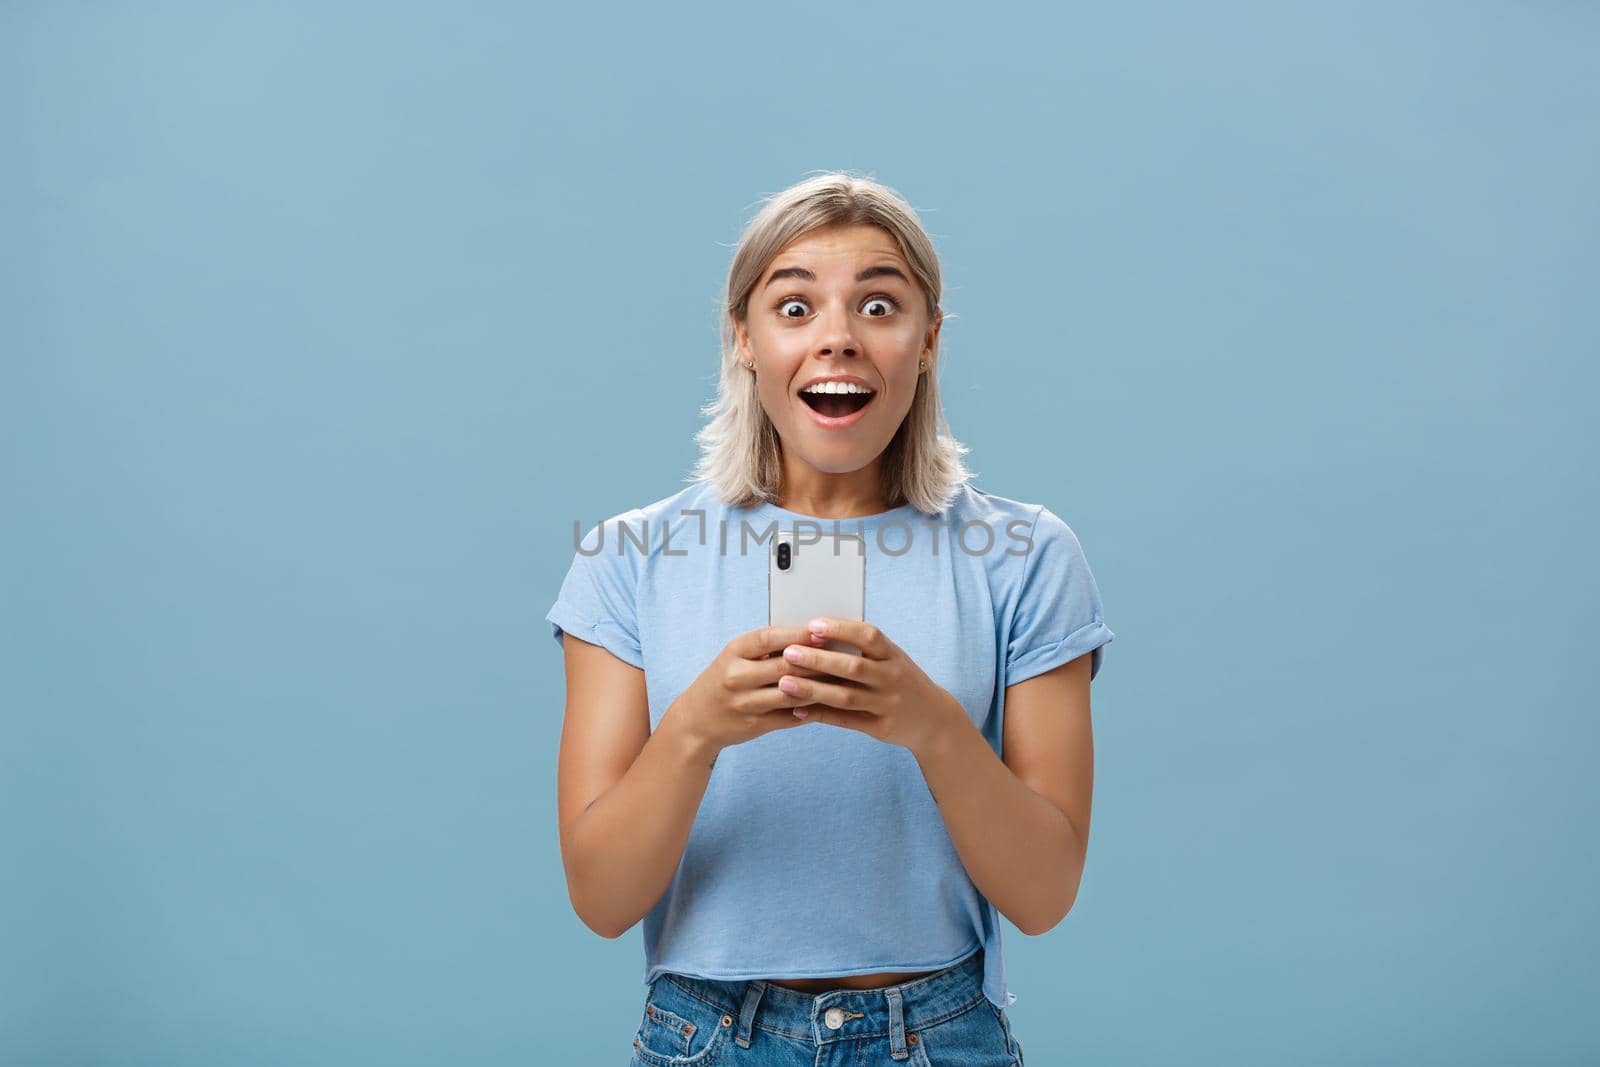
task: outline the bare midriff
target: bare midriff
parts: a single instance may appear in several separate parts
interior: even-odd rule
[[[831,978],[766,979],[768,984],[781,986],[801,992],[816,995],[839,989],[861,990],[899,984],[939,973],[939,969],[913,972],[883,972],[872,974],[844,976]],[[983,954],[981,947],[977,954]]]
[[[844,976],[832,978],[800,979],[766,979],[767,983],[814,995],[838,989],[861,990],[897,984],[923,977],[938,971],[923,971],[919,972],[882,972],[874,974]]]

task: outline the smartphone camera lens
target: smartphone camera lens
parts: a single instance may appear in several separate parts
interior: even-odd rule
[[[777,564],[779,569],[785,571],[789,569],[790,561],[790,546],[788,542],[780,542],[777,547]]]

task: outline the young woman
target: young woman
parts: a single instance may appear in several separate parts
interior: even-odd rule
[[[977,490],[945,425],[935,375],[942,321],[940,268],[931,240],[900,195],[873,180],[837,173],[812,177],[771,198],[744,232],[727,279],[719,396],[698,436],[704,454],[687,489],[600,523],[581,539],[549,619],[564,649],[567,695],[558,771],[560,838],[570,897],[584,923],[612,938],[644,919],[646,1006],[633,1042],[633,1064],[811,1064],[1021,1065],[1023,1051],[1010,1026],[998,915],[1034,936],[1052,929],[1072,907],[1086,859],[1093,779],[1090,685],[1110,640],[1097,587],[1074,532],[1050,509]],[[766,626],[771,534],[808,524],[828,535],[860,534],[867,559],[865,620],[823,619],[797,629]],[[862,655],[822,647],[832,638],[854,645]]]

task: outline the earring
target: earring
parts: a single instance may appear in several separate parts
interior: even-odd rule
[[[754,366],[753,361],[746,361],[745,366],[749,369],[753,370]]]
[[[919,370],[926,368],[926,361],[919,361]]]

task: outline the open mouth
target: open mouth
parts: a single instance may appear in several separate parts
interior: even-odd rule
[[[849,416],[861,410],[870,403],[876,394],[872,392],[823,392],[805,391],[800,394],[803,401],[816,412],[828,418],[840,418]]]

